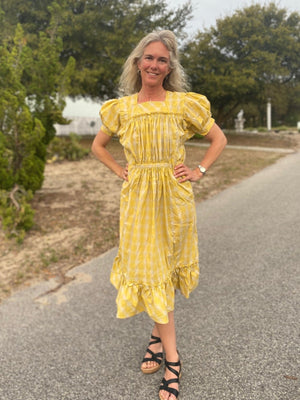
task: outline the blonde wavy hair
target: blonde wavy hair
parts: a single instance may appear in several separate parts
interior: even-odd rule
[[[171,70],[163,82],[163,86],[165,90],[183,92],[189,89],[184,70],[179,61],[179,56],[177,42],[174,33],[168,30],[162,30],[160,31],[154,31],[145,36],[138,44],[128,57],[123,67],[123,71],[120,78],[119,90],[121,95],[130,95],[139,92],[142,86],[141,77],[139,73],[137,64],[141,59],[144,53],[144,49],[152,42],[160,42],[164,44],[170,53],[170,58],[169,67]]]

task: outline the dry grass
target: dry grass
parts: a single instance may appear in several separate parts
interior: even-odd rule
[[[67,162],[46,165],[44,186],[36,195],[33,203],[35,210],[35,225],[21,245],[17,245],[14,241],[5,239],[3,232],[0,232],[0,250],[1,254],[0,267],[0,301],[17,290],[36,282],[54,277],[62,280],[68,270],[105,252],[118,244],[119,194],[122,181],[91,156],[79,162]],[[193,184],[196,201],[199,202],[252,175],[263,168],[273,163],[283,155],[276,152],[237,150],[227,148],[204,179]],[[296,148],[299,141],[299,135],[228,135],[229,144],[241,145]],[[187,146],[187,165],[196,165],[206,150],[201,147]],[[117,141],[110,141],[110,150],[121,163],[125,163],[122,149]],[[83,145],[90,146],[90,140],[85,140]]]

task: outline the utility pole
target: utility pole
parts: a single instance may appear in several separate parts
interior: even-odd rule
[[[271,131],[271,98],[268,98],[267,105],[267,130],[270,131]]]

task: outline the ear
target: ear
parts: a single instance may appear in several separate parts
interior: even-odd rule
[[[172,70],[170,66],[170,61],[169,59],[168,66],[168,70],[167,74],[171,74],[170,73]]]

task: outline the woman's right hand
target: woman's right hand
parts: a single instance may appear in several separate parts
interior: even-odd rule
[[[126,167],[121,169],[120,174],[117,175],[122,179],[126,181],[128,181],[128,164],[126,164]]]
[[[118,176],[123,180],[128,181],[128,163],[124,169],[119,163],[118,164],[110,153],[106,148],[106,144],[107,145],[112,137],[105,133],[100,129],[93,142],[92,147],[92,151],[95,156],[104,164],[109,168]]]

